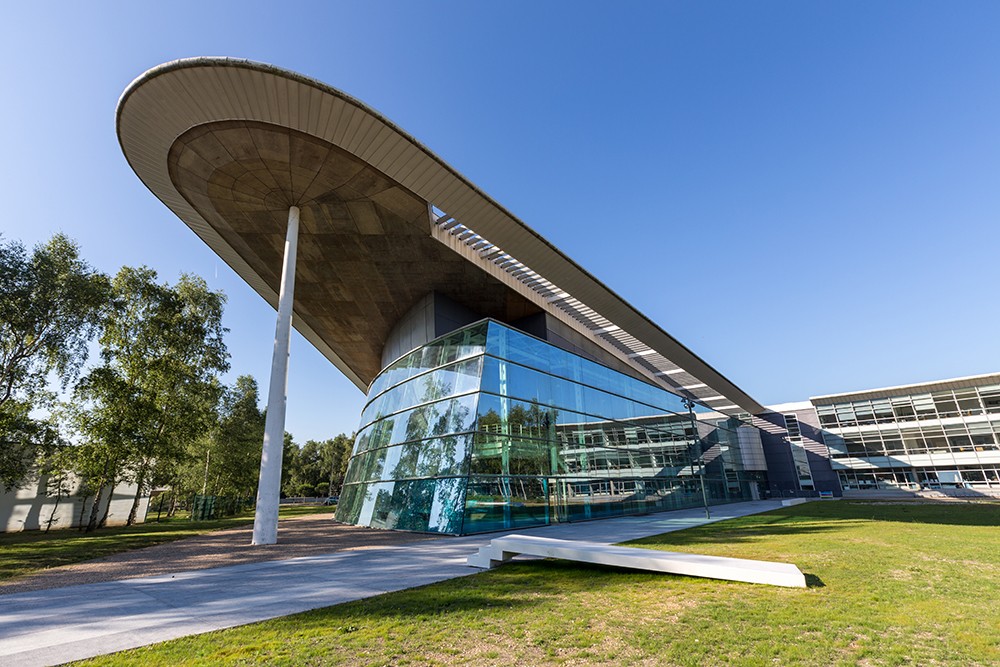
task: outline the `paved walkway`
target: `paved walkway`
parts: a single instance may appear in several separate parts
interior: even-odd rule
[[[500,533],[466,537],[428,540],[405,545],[333,552],[320,555],[179,572],[157,576],[33,591],[0,596],[0,663],[23,667],[58,664],[171,639],[249,623],[472,574],[478,571],[465,565],[465,558]],[[614,543],[710,523],[700,508],[648,515],[542,527],[517,532],[547,537]],[[782,506],[780,501],[759,501],[713,507],[711,522],[768,511]]]
[[[380,530],[333,523],[333,512],[280,519],[280,545],[261,547],[251,546],[252,525],[212,532],[158,545],[109,555],[104,557],[49,569],[8,581],[0,582],[0,595],[94,583],[149,577],[159,575],[274,560],[286,560],[299,557],[324,555],[334,552],[395,546],[430,540],[448,538],[440,535]]]

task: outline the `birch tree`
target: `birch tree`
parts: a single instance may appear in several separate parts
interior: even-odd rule
[[[85,406],[77,412],[76,422],[85,439],[83,460],[96,494],[87,526],[88,532],[101,525],[100,509],[105,491],[122,481],[131,481],[137,488],[126,524],[135,522],[137,509],[151,479],[183,458],[189,444],[209,430],[222,388],[217,376],[229,368],[222,318],[225,295],[209,290],[203,279],[183,274],[175,286],[159,283],[155,272],[147,268],[124,267],[111,282],[112,301],[100,335],[102,364],[90,372],[77,386],[77,397]]]
[[[32,471],[41,453],[58,440],[58,435],[51,423],[31,417],[32,410],[51,407],[55,395],[48,388],[48,377],[52,374],[65,385],[74,379],[87,357],[87,346],[95,334],[108,298],[108,278],[80,259],[78,246],[65,235],[57,234],[29,254],[24,245],[16,241],[0,242],[0,485],[8,489],[20,485]]]

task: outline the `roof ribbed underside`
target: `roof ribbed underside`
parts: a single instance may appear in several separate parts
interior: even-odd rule
[[[447,213],[432,223],[475,250],[481,265],[489,262],[491,275],[502,276],[537,305],[557,315],[663,387],[688,395],[722,413],[763,411],[758,403],[410,137],[368,107],[323,83],[263,64],[223,58],[200,58],[168,63],[144,74],[124,92],[118,108],[118,137],[130,165],[149,188],[272,305],[278,303],[274,284],[256,262],[250,261],[177,189],[169,172],[169,153],[177,138],[199,125],[236,120],[274,124],[314,137],[356,157],[415,197]],[[366,386],[368,371],[359,374],[352,366],[357,366],[331,346],[332,332],[296,312],[295,327],[362,389]]]

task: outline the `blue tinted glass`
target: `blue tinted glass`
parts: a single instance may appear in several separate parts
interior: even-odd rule
[[[546,480],[529,478],[513,480],[492,476],[477,476],[469,479],[465,505],[464,532],[481,532],[539,525],[543,525],[549,521],[549,510]]]
[[[577,382],[581,381],[584,360],[578,356],[557,348],[553,348],[550,355],[551,363],[550,372],[557,377],[563,378]]]
[[[559,378],[553,378],[550,385],[551,397],[551,404],[561,409],[575,411],[584,411],[584,388],[582,385]]]
[[[362,427],[381,417],[418,404],[437,400],[452,395],[475,390],[478,386],[482,357],[474,357],[413,378],[393,387],[373,400],[362,412]]]
[[[501,366],[506,366],[506,362],[487,356],[484,360],[480,387],[482,391],[497,394],[501,394],[500,381],[500,370]]]
[[[509,358],[508,351],[508,344],[509,338],[512,334],[511,330],[495,322],[490,321],[488,328],[486,346],[486,353],[506,359]]]
[[[701,505],[703,472],[705,493],[711,503],[745,499],[749,493],[735,434],[725,423],[700,423],[697,435],[678,396],[493,322],[445,336],[400,360],[373,382],[370,403],[366,406],[338,513],[352,522],[381,527],[470,533],[557,521],[612,516]]]
[[[482,353],[485,347],[487,323],[482,322],[443,337],[398,359],[380,373],[372,382],[368,394],[369,400],[373,399],[386,389],[428,370],[465,358]]]
[[[479,399],[478,408],[479,421],[478,430],[488,430],[495,429],[499,432],[499,425],[501,421],[500,415],[504,409],[500,397],[485,394],[481,394]],[[509,400],[504,402],[509,405]]]
[[[551,377],[544,373],[539,372],[514,364],[504,364],[502,361],[499,370],[501,381],[501,395],[507,395],[531,402],[548,403],[551,399]],[[506,377],[506,392],[503,391],[504,383],[502,378]]]
[[[582,367],[581,382],[594,387],[605,387],[611,385],[614,371],[587,360],[583,360]]]
[[[550,367],[549,358],[549,353],[553,349],[551,345],[527,335],[516,332],[512,332],[509,336],[508,342],[507,359],[529,367],[548,371]]]

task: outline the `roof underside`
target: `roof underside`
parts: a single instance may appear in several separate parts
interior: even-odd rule
[[[506,321],[543,310],[567,323],[655,383],[725,413],[761,412],[763,407],[405,133],[364,105],[322,83],[270,66],[233,59],[201,58],[168,63],[143,74],[124,93],[118,107],[118,136],[126,157],[142,182],[271,304],[275,307],[288,206],[297,204],[302,210],[293,322],[296,328],[358,386],[364,389],[379,370],[381,349],[390,329],[419,298],[434,289],[482,314]]]

